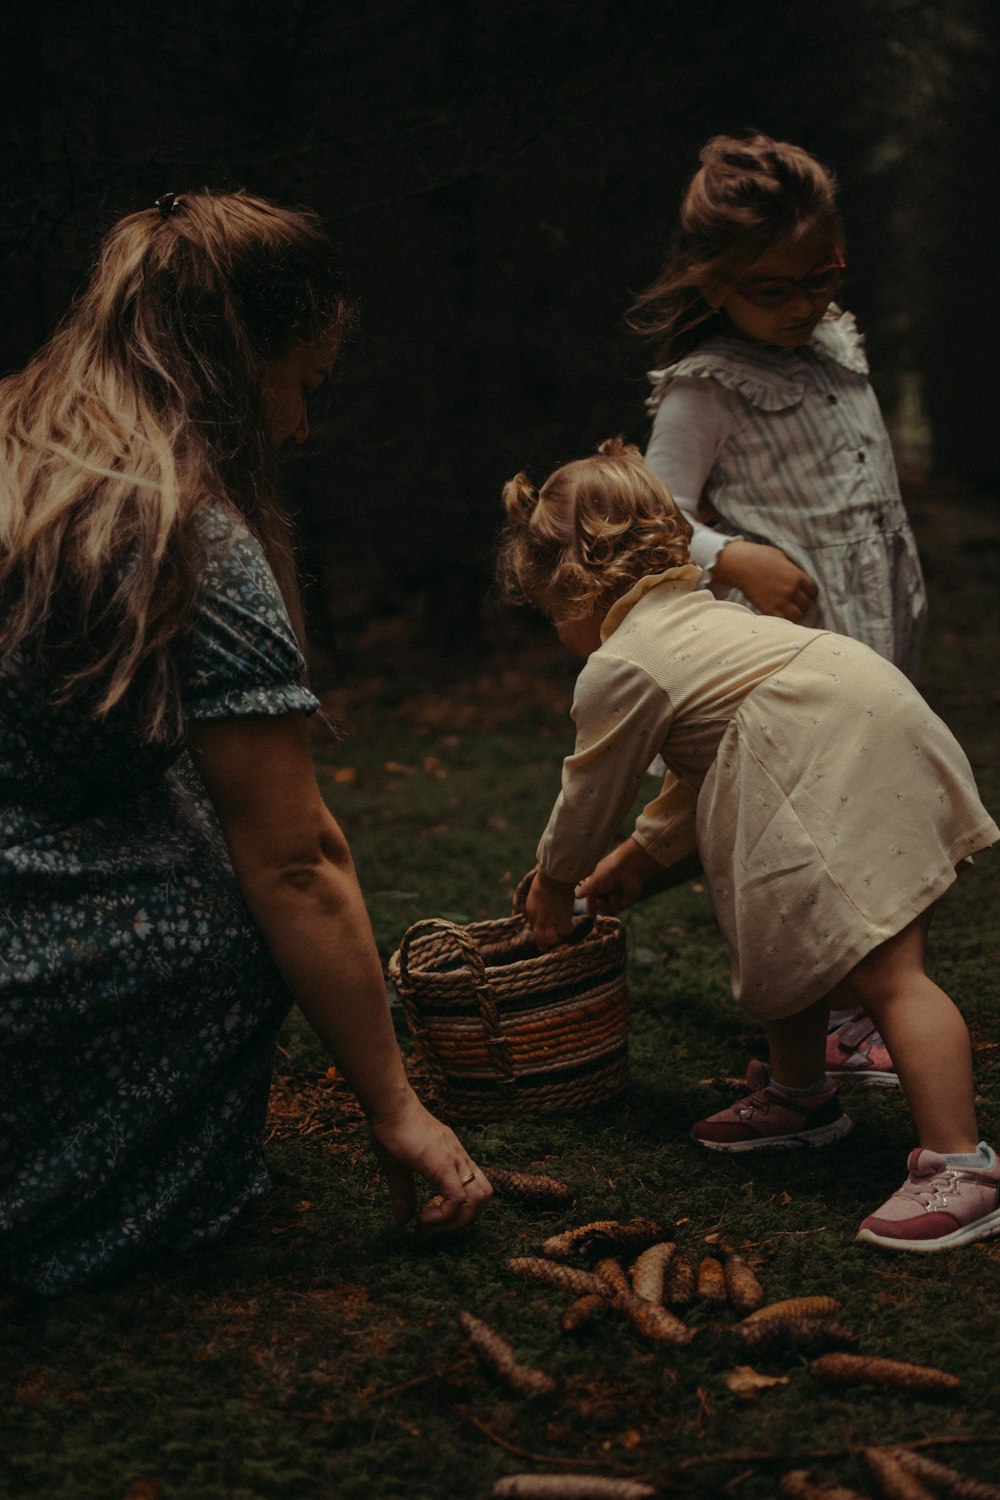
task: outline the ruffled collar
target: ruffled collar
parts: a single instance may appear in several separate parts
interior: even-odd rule
[[[853,314],[834,306],[817,326],[807,347],[821,357],[839,364],[851,372],[867,376],[870,372],[864,345],[864,337],[859,330]]]
[[[866,376],[869,370],[862,337],[853,314],[833,305],[803,348],[784,350],[722,334],[711,336],[682,359],[669,366],[647,372],[653,388],[646,407],[655,412],[672,378],[687,377],[714,379],[763,410],[778,410],[797,404],[804,395],[808,356],[835,363],[855,374]]]
[[[677,592],[692,592],[702,572],[699,566],[690,562],[672,567],[660,573],[647,575],[640,579],[622,596],[612,606],[601,625],[602,644],[618,628],[628,613],[641,598],[652,590],[664,585],[672,585]]]

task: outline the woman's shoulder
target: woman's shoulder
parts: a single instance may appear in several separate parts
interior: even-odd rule
[[[261,544],[237,511],[225,502],[212,501],[197,515],[196,528],[202,548],[202,570],[197,604],[182,671],[182,694],[187,718],[201,719],[315,710],[318,702],[305,686],[305,663],[279,586]]]
[[[200,510],[193,521],[201,552],[200,594],[203,600],[219,593],[234,601],[241,593],[249,592],[258,603],[266,596],[280,602],[280,592],[268,562],[264,548],[241,514],[227,501],[212,499]]]
[[[204,557],[208,563],[225,558],[236,547],[254,543],[247,523],[233,505],[219,498],[208,500],[196,513],[193,523]]]

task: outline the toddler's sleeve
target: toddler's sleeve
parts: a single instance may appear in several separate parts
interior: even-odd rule
[[[678,779],[673,772],[667,772],[659,795],[643,809],[636,821],[633,836],[646,853],[666,867],[671,866],[697,848],[696,830],[697,794],[693,787]]]
[[[244,715],[280,715],[294,712],[313,713],[319,702],[305,685],[306,667],[278,585],[258,541],[234,518],[212,509],[198,522],[205,558],[193,627],[181,665],[181,694],[185,717],[192,720],[222,719]]]
[[[537,849],[537,863],[553,880],[575,883],[589,874],[608,849],[641,788],[648,767],[662,745],[672,714],[669,696],[639,665],[606,653],[594,653],[579,677],[572,711],[578,729],[575,750],[563,763],[562,788]]]

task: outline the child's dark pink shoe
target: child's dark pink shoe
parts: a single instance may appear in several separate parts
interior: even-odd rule
[[[841,1138],[852,1129],[852,1121],[843,1113],[835,1082],[828,1081],[822,1090],[814,1095],[794,1097],[770,1086],[768,1069],[764,1063],[754,1060],[749,1064],[746,1081],[752,1093],[734,1105],[697,1123],[691,1133],[694,1140],[711,1149],[734,1152],[769,1149],[788,1149],[823,1146]]]
[[[952,1168],[944,1156],[926,1149],[913,1149],[908,1158],[908,1180],[873,1214],[862,1221],[857,1239],[891,1249],[930,1252],[952,1249],[974,1241],[1000,1235],[1000,1161],[985,1155],[983,1168]]]
[[[899,1087],[899,1079],[888,1051],[870,1016],[863,1009],[858,1009],[846,1020],[831,1030],[827,1038],[825,1070],[827,1078],[842,1082],[851,1081],[868,1086]]]

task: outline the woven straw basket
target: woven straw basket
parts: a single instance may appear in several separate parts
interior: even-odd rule
[[[580,1113],[611,1103],[623,1095],[628,1079],[628,1007],[625,971],[625,929],[617,918],[603,916],[579,921],[569,941],[541,954],[519,909],[531,880],[527,875],[515,895],[515,913],[509,918],[460,926],[443,919],[429,918],[410,926],[387,968],[423,1061],[430,1074],[440,1112],[461,1123],[485,1122],[517,1114]]]

